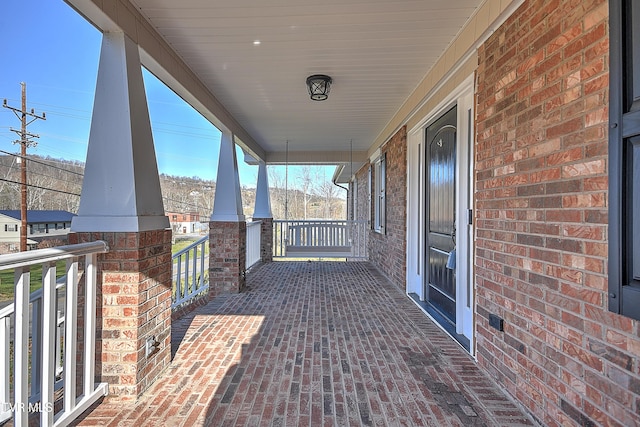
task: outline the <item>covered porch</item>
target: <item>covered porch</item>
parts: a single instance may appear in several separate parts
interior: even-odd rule
[[[253,1],[64,0],[103,33],[82,192],[70,239],[75,248],[103,246],[85,265],[86,298],[84,330],[96,342],[84,341],[84,395],[109,395],[82,415],[81,425],[523,425],[531,419],[544,426],[640,426],[640,244],[635,237],[640,223],[640,70],[640,10],[632,0],[577,0],[339,1],[325,9],[291,0],[259,6]],[[220,143],[215,194],[209,226],[209,282],[199,307],[180,320],[172,319],[171,233],[164,206],[141,66],[154,74],[220,131]],[[279,246],[303,253],[311,224],[288,225],[280,231],[271,209],[267,165],[336,164],[333,182],[348,187],[348,220],[365,224],[366,262],[276,262],[277,236],[289,236]],[[15,425],[28,426],[31,400],[28,384],[28,271],[16,271],[16,372],[21,375],[11,399],[8,374],[0,391]],[[74,416],[96,402],[77,401],[75,340],[65,340],[65,411]],[[258,166],[253,226],[243,211],[236,147],[244,151],[244,160]],[[55,268],[51,265],[44,320],[46,344],[55,340]],[[53,403],[57,368],[44,344],[42,403]],[[77,337],[75,289],[82,280],[68,273],[66,337]],[[334,85],[329,99],[304,84],[318,73]],[[249,228],[260,235],[257,267],[248,269]],[[47,411],[38,414],[52,426],[75,422]],[[330,250],[346,252],[346,240],[331,240]],[[82,271],[75,252],[66,271]],[[347,225],[321,225],[315,230],[348,230]],[[0,357],[9,373],[8,349]],[[466,337],[466,351],[452,336]]]
[[[261,264],[248,273],[245,292],[238,294],[226,294],[218,297],[172,324],[171,336],[173,360],[163,375],[134,403],[125,404],[109,396],[78,418],[79,425],[139,426],[143,425],[192,426],[225,425],[298,426],[341,425],[412,426],[532,425],[529,420],[476,364],[470,355],[436,326],[395,286],[368,262],[299,262],[284,261]]]

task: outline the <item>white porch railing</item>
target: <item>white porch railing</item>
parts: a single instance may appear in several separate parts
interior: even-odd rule
[[[245,268],[248,269],[261,260],[261,227],[262,221],[254,221],[246,224],[246,259]]]
[[[367,259],[367,243],[368,233],[366,220],[274,220],[274,257],[326,257]]]
[[[209,236],[205,236],[181,250],[172,256],[173,270],[173,278],[172,309],[175,309],[189,302],[209,289],[209,259],[206,248],[209,243]],[[260,249],[261,241],[261,221],[254,221],[246,224],[246,257],[245,268],[248,269],[261,259]]]
[[[209,258],[206,254],[206,248],[209,242],[209,236],[205,236],[192,244],[181,250],[172,256],[173,285],[174,289],[172,296],[172,310],[188,302],[209,289]]]
[[[86,243],[0,256],[0,270],[14,269],[14,302],[0,310],[0,368],[3,374],[0,383],[0,422],[13,418],[14,426],[28,426],[30,413],[39,413],[39,426],[63,426],[70,423],[102,396],[108,394],[108,383],[95,384],[96,290],[97,253],[107,253],[108,247],[104,241]],[[42,288],[30,294],[30,267],[42,264]],[[84,257],[84,312],[78,313],[78,289],[80,282],[78,267],[80,257]],[[78,317],[83,318],[81,372],[77,372],[78,354]],[[65,279],[60,283],[56,283],[56,261],[66,260]],[[62,388],[62,401],[54,401],[54,391]],[[82,386],[80,396],[77,387],[79,378]]]

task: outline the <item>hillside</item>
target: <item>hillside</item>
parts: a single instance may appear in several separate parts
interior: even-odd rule
[[[345,218],[346,206],[344,191],[329,182],[308,179],[309,175],[290,179],[287,192],[282,177],[275,171],[270,171],[272,212],[276,219],[285,217],[285,205],[288,205],[288,217],[297,219],[312,218],[341,219]],[[76,214],[78,209],[84,169],[84,163],[37,156],[29,156],[28,165],[28,209],[43,210],[65,210]],[[198,211],[203,219],[209,217],[212,211],[216,185],[215,181],[201,179],[197,177],[182,177],[160,174],[160,180],[165,211],[175,212]],[[20,209],[20,159],[9,155],[0,156],[0,209]],[[246,187],[241,188],[244,214],[249,217],[252,215],[255,201],[255,189]]]

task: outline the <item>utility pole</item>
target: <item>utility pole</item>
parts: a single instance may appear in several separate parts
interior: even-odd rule
[[[37,144],[32,138],[39,138],[39,135],[34,134],[27,132],[27,126],[38,119],[46,120],[45,112],[40,116],[35,114],[34,109],[27,113],[26,100],[26,83],[21,82],[21,109],[9,106],[5,98],[2,106],[13,111],[17,117],[21,120],[21,130],[10,128],[10,130],[18,134],[20,139],[13,142],[21,145],[21,153],[20,157],[21,171],[21,217],[20,240],[20,251],[27,251],[27,156],[27,148]]]

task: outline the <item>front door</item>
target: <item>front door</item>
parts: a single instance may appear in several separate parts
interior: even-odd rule
[[[426,204],[426,257],[428,276],[425,285],[425,299],[431,311],[435,311],[437,319],[445,329],[452,331],[455,337],[456,323],[456,275],[455,263],[456,231],[455,227],[456,197],[456,139],[457,109],[455,106],[427,128],[425,146],[426,150]]]

